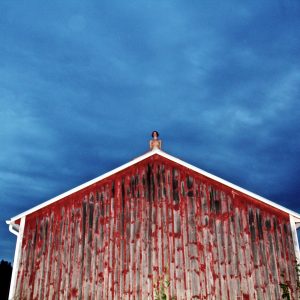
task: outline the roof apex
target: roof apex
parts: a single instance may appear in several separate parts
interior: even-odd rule
[[[168,154],[160,149],[155,147],[151,150],[140,156],[108,172],[93,179],[57,196],[46,201],[26,211],[11,218],[7,223],[13,223],[17,220],[40,209],[53,203],[82,189],[121,171],[135,164],[156,154],[157,154],[196,172],[225,185],[243,193],[253,198],[269,205],[283,211],[293,217],[297,219],[297,222],[300,222],[300,214],[297,213],[274,202],[249,191],[225,180],[201,169],[196,167],[177,158],[173,156]]]

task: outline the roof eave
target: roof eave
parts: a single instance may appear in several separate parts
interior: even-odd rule
[[[192,165],[172,156],[162,151],[160,151],[162,155],[162,156],[188,168],[207,177],[225,185],[234,189],[253,198],[269,205],[287,213],[287,214],[291,215],[300,220],[300,214],[276,203],[268,199],[258,195],[250,191],[236,185],[219,177],[212,174]]]
[[[143,160],[155,154],[159,154],[161,151],[158,149],[153,149],[127,163],[120,166],[106,173],[86,182],[61,194],[42,203],[13,217],[8,221],[6,222],[13,222],[21,218],[26,215],[30,214],[38,210],[59,200],[74,193],[83,189],[97,182],[117,173]]]
[[[136,158],[129,162],[87,182],[80,185],[68,191],[63,193],[40,204],[10,219],[9,223],[17,220],[40,209],[57,201],[63,198],[95,183],[119,172],[153,155],[158,154],[165,158],[170,160],[207,177],[221,183],[253,198],[267,204],[280,210],[294,217],[300,221],[300,214],[299,214],[272,201],[258,195],[236,185],[219,177],[212,174],[194,166],[179,159],[159,149],[156,148]]]

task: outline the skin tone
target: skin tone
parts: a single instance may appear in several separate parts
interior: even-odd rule
[[[161,149],[161,140],[158,139],[158,134],[155,130],[152,134],[153,139],[151,140],[150,141],[150,148],[151,150],[155,148]]]

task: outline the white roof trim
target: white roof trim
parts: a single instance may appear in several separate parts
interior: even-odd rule
[[[156,148],[140,156],[125,164],[96,178],[91,180],[68,191],[57,196],[34,207],[22,213],[17,215],[10,220],[9,223],[13,222],[46,206],[47,206],[61,199],[87,187],[131,166],[155,154],[158,154],[170,160],[194,171],[214,180],[243,193],[258,200],[276,208],[287,213],[287,214],[291,215],[300,221],[300,214],[293,211],[271,201],[238,186],[227,181],[221,178],[211,174],[203,170],[181,160],[166,153],[159,149]]]
[[[267,204],[285,212],[293,216],[298,219],[299,223],[300,221],[300,214],[299,214],[272,201],[258,195],[238,186],[217,176],[214,175],[194,166],[181,160],[170,155],[162,151],[161,150],[159,154],[160,154],[164,157],[190,169],[205,176],[221,183],[225,185],[243,193],[249,196]]]

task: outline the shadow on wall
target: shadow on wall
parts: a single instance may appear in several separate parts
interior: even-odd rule
[[[12,268],[11,263],[3,260],[1,260],[0,265],[0,299],[8,299],[9,293],[10,282],[11,280]]]

